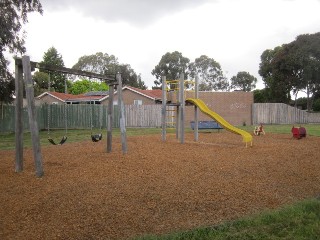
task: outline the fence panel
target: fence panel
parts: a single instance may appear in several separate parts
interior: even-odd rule
[[[307,112],[288,105],[281,103],[254,103],[252,109],[252,120],[253,124],[257,124],[261,123],[268,124],[304,124],[309,123],[312,118],[312,123],[320,122],[320,118],[315,115],[315,113],[307,113]]]
[[[126,116],[126,126],[131,127],[160,127],[161,125],[161,105],[127,105],[125,106]]]
[[[44,130],[48,128],[48,112],[50,116],[49,123],[50,129],[64,129],[66,124],[68,129],[90,129],[92,125],[92,129],[106,128],[107,122],[107,106],[101,105],[76,104],[74,105],[43,105],[36,108],[39,129]],[[280,103],[256,103],[252,105],[252,121],[255,125],[260,123],[269,124],[295,124],[320,123],[320,113],[311,113]],[[161,127],[161,105],[125,105],[126,119],[126,127]],[[2,105],[0,116],[0,132],[15,132],[15,106],[11,105]],[[114,109],[113,128],[119,128],[119,107],[114,105]],[[23,113],[24,130],[29,131],[28,113],[25,107]]]

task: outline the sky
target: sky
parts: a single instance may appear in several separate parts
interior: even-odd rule
[[[130,64],[137,74],[141,74],[143,80],[150,90],[154,85],[155,77],[150,73],[167,52],[179,51],[192,62],[202,55],[206,55],[218,62],[229,79],[241,71],[246,71],[258,79],[257,89],[265,87],[258,73],[261,53],[266,50],[294,41],[298,35],[315,33],[320,31],[320,0],[153,0],[58,0],[40,0],[44,11],[43,15],[34,12],[27,17],[29,21],[24,27],[27,33],[25,46],[32,61],[42,61],[44,53],[51,47],[55,47],[62,56],[66,67],[71,68],[81,56],[94,54],[100,52],[115,55],[120,63]]]

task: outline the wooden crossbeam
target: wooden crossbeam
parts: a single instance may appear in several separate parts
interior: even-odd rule
[[[86,76],[86,77],[99,79],[104,81],[109,85],[118,85],[115,75],[113,77],[105,75],[99,74],[94,73],[80,70],[57,66],[40,63],[36,62],[30,61],[31,69],[32,72],[36,68],[43,70],[52,71],[67,74],[71,74],[81,76]],[[16,58],[15,61],[18,65],[22,66],[22,62],[21,58]]]

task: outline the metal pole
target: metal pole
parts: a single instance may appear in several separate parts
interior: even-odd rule
[[[167,103],[166,90],[167,86],[166,85],[166,76],[162,76],[162,108],[161,112],[162,118],[161,122],[162,130],[162,141],[166,141],[166,109],[166,101]]]
[[[198,129],[198,125],[199,109],[195,104],[194,109],[195,110],[194,115],[195,122],[194,129],[194,141],[196,141],[197,142],[199,138]],[[198,75],[196,75],[195,80],[195,99],[198,99],[199,97],[199,92],[198,90],[199,86],[198,79]]]
[[[180,143],[184,143],[184,122],[185,118],[184,114],[185,106],[184,87],[184,75],[182,72],[180,75],[179,87],[179,91],[180,109],[180,119],[179,123],[180,135]]]

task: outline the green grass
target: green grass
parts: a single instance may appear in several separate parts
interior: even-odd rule
[[[293,125],[291,124],[286,124],[284,125],[264,125],[264,129],[266,133],[273,133],[286,134],[290,134],[291,136],[291,129]],[[320,124],[303,124],[301,126],[305,127],[307,131],[307,135],[314,136],[320,136]],[[240,128],[247,131],[251,133],[253,132],[254,126],[242,126],[238,127]],[[297,124],[296,123],[295,127],[298,127],[301,125]]]
[[[68,143],[73,142],[77,142],[86,141],[91,139],[91,130],[68,130],[67,133],[68,140],[67,141]],[[2,133],[0,136],[0,150],[11,149],[15,148],[15,133]],[[127,136],[145,135],[152,134],[161,134],[161,128],[127,128]],[[65,134],[65,130],[50,130],[50,137],[54,139],[55,142],[59,142]],[[40,131],[40,144],[44,146],[50,144],[47,139],[48,139],[48,131]],[[31,137],[31,132],[25,132],[23,136],[24,142],[24,147],[29,148],[32,146]],[[112,133],[114,137],[120,136],[120,130],[118,128],[114,129]],[[106,137],[106,131],[105,128],[102,132],[104,140]],[[92,132],[93,134],[97,134],[101,132],[98,130]],[[173,132],[173,130],[169,130],[168,132]]]
[[[161,236],[146,236],[134,239],[138,240],[194,240],[199,239],[203,240],[228,239],[289,239],[304,239],[308,240],[315,239],[320,239],[320,203],[319,199],[310,199],[273,211],[264,212],[258,215],[253,216],[211,227],[200,228],[184,232],[179,232]]]
[[[68,130],[67,136],[68,138],[67,142],[79,142],[83,141],[90,140],[91,133],[90,130]],[[0,133],[0,150],[9,149],[14,149],[15,145],[15,137],[14,133]],[[142,135],[155,134],[161,134],[161,128],[127,128],[127,135],[130,136]],[[267,133],[278,133],[291,134],[292,125],[265,125],[264,128]],[[303,126],[307,128],[307,135],[320,136],[320,124],[309,124]],[[50,136],[57,142],[59,142],[66,132],[63,130],[55,130],[50,132]],[[47,131],[40,131],[40,143],[45,146],[50,144],[47,139],[48,135]],[[29,131],[24,134],[24,147],[29,148],[32,146],[31,140],[31,135]],[[252,133],[254,126],[240,126],[238,127],[251,133]],[[121,134],[118,128],[113,129],[113,136],[117,137]],[[167,129],[167,133],[173,133],[176,131],[173,129]],[[105,129],[102,131],[104,139],[106,136],[106,131]],[[186,132],[191,132],[191,128],[186,128]],[[98,131],[93,132],[94,134],[99,133],[99,129]]]

